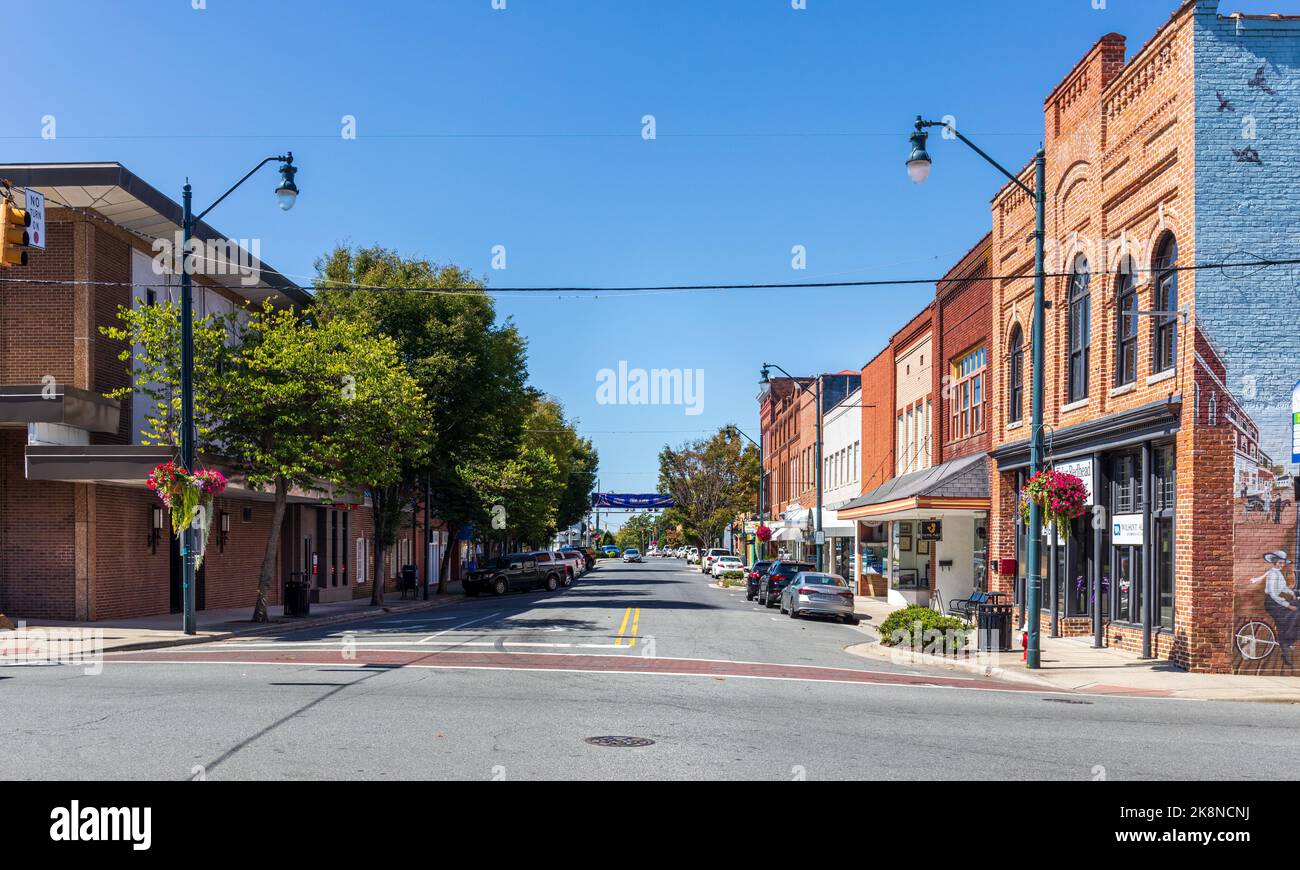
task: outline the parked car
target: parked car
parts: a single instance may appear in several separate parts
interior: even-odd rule
[[[781,594],[785,587],[793,578],[797,574],[803,571],[816,571],[813,563],[788,560],[777,560],[769,567],[767,572],[760,578],[757,594],[758,601],[766,607],[776,607]]]
[[[626,563],[639,563],[643,561],[642,556],[638,549],[630,547],[623,551],[622,559]]]
[[[854,611],[854,595],[847,581],[840,575],[807,571],[802,571],[794,576],[781,593],[780,610],[796,620],[802,615],[814,615],[838,618],[848,624],[857,625],[859,620]]]
[[[486,567],[470,571],[463,582],[465,594],[472,597],[485,592],[501,595],[516,591],[544,588],[551,592],[558,589],[562,582],[561,567],[551,559],[541,563],[532,553],[514,553],[491,560]]]
[[[744,568],[743,562],[738,556],[730,555],[724,555],[716,558],[712,564],[710,570],[711,575],[715,578],[721,578],[723,574],[729,571],[739,571],[743,572]]]
[[[705,552],[700,561],[702,573],[711,573],[712,564],[718,557],[726,555],[731,555],[728,550],[721,548],[711,548]]]
[[[618,558],[620,555],[620,551],[618,547],[611,545],[607,545],[602,548],[603,555],[607,558]]]
[[[746,599],[751,601],[756,597],[760,579],[767,571],[769,567],[773,564],[773,560],[758,560],[747,571],[747,580]]]
[[[559,550],[551,553],[556,562],[564,567],[566,575],[562,582],[565,587],[571,586],[575,579],[585,573],[586,567],[585,560],[580,552]]]
[[[566,546],[560,548],[562,552],[572,552],[576,553],[582,557],[585,565],[585,569],[589,570],[594,567],[598,557],[596,552],[593,548],[585,546]]]
[[[687,551],[686,560],[687,564],[694,564],[698,563],[700,554],[698,548],[694,547],[690,547]]]

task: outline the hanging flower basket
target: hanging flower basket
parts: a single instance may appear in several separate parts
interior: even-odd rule
[[[766,542],[770,540],[772,535],[772,529],[765,525],[760,525],[756,528],[755,533],[758,539],[763,542]]]
[[[1045,469],[1028,480],[1021,492],[1020,507],[1023,522],[1028,525],[1031,504],[1038,504],[1045,525],[1050,524],[1062,540],[1069,540],[1072,521],[1085,513],[1086,489],[1083,480],[1072,474]]]
[[[225,489],[228,481],[221,472],[214,469],[204,469],[191,473],[173,460],[154,468],[147,477],[146,482],[149,488],[155,492],[170,511],[173,533],[178,537],[192,525],[196,516],[196,508],[203,505],[205,518],[210,518],[215,497]],[[205,535],[212,522],[208,519],[203,523]]]

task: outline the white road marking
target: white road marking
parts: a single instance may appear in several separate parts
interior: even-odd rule
[[[420,643],[432,642],[434,639],[462,628],[500,615],[502,612],[497,612],[465,622],[429,636],[421,640]]]
[[[477,647],[494,647],[499,644],[509,646],[555,648],[616,648],[615,644],[548,642],[500,640],[496,641],[474,641],[421,639],[417,641],[411,640],[390,640],[358,641],[351,643],[332,641],[316,641],[273,643],[250,643],[230,644],[230,648],[241,650],[259,649],[266,650],[313,650],[332,651],[345,649],[364,649],[377,650],[413,646],[430,646],[435,645]]]

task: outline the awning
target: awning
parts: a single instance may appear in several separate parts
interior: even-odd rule
[[[0,385],[0,423],[55,423],[99,433],[116,433],[119,427],[120,413],[120,400],[106,398],[99,394],[58,383]]]
[[[988,510],[990,505],[989,470],[988,459],[985,454],[976,454],[897,477],[869,492],[842,505],[837,512],[840,521],[870,518],[881,518],[907,511],[919,511]]]
[[[802,534],[801,529],[793,526],[779,526],[774,528],[770,541],[790,540],[802,540]]]

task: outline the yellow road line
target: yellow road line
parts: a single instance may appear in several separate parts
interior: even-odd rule
[[[640,608],[639,607],[635,609],[631,633],[630,646],[635,646],[636,642],[639,623]]]
[[[620,646],[622,645],[623,635],[627,628],[630,617],[631,619],[632,608],[628,607],[625,611],[622,622],[619,628],[615,645]]]

